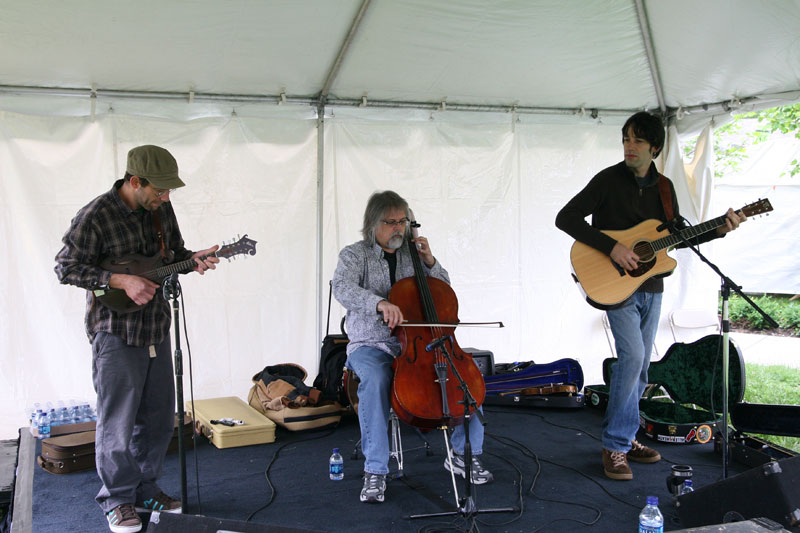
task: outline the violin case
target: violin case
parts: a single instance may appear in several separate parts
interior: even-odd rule
[[[671,346],[661,360],[652,362],[648,372],[648,385],[639,404],[641,427],[649,438],[660,442],[688,444],[709,442],[722,429],[722,334],[709,335],[691,343],[676,343]],[[729,337],[729,392],[728,399],[729,409],[742,400],[745,388],[745,369],[741,351],[733,340]],[[608,357],[603,364],[603,375],[605,384],[586,386],[585,393],[591,406],[604,409],[608,402],[609,387],[617,359]]]
[[[83,431],[60,435],[41,440],[41,454],[37,458],[37,463],[42,469],[54,474],[64,474],[87,470],[95,468],[95,422],[86,422],[94,428],[89,431]],[[186,418],[183,429],[185,449],[193,448],[191,419]],[[178,450],[178,425],[176,416],[175,429],[167,450],[167,454]]]
[[[495,364],[493,374],[485,377],[486,390],[485,405],[563,408],[579,408],[584,406],[584,394],[580,392],[584,381],[582,369],[578,360],[566,358],[549,363],[537,364],[532,361]]]

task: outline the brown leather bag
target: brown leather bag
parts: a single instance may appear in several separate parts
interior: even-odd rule
[[[306,394],[302,394],[296,385],[307,377],[307,373],[302,366],[292,363],[286,363],[269,367],[253,376],[252,380],[254,384],[249,391],[248,400],[249,405],[279,425],[292,431],[299,431],[334,427],[340,422],[343,409],[337,402],[320,402],[321,392],[317,389],[306,386],[301,387]],[[268,383],[263,379],[267,373]]]
[[[316,405],[320,399],[321,393],[318,389],[305,386],[303,382],[307,376],[306,370],[300,365],[293,363],[286,363],[267,367],[252,377],[253,385],[250,390],[248,397],[248,403],[264,415],[268,411],[279,411],[286,407],[295,408]],[[287,380],[294,380],[293,384]],[[307,395],[302,393],[307,391]]]

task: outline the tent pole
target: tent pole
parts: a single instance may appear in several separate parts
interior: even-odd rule
[[[330,89],[338,73],[339,69],[352,42],[355,36],[366,11],[370,4],[371,0],[363,0],[363,1],[354,19],[336,58],[325,80],[323,87],[320,92],[319,100],[323,105],[327,97]]]
[[[322,331],[321,327],[322,317],[322,308],[321,297],[324,293],[322,276],[323,274],[323,218],[324,196],[324,121],[325,107],[324,103],[320,102],[317,107],[317,200],[316,259],[315,273],[317,280],[316,299],[316,335],[318,348],[322,346]]]
[[[653,84],[661,114],[665,115],[667,110],[663,91],[663,87],[660,77],[660,73],[656,59],[648,18],[644,4],[644,0],[635,0],[635,5],[642,37],[647,57]]]

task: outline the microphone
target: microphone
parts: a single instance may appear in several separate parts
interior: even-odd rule
[[[677,215],[671,220],[663,223],[659,225],[656,229],[656,231],[662,231],[667,228],[671,233],[675,233],[680,230],[676,227],[680,223],[685,223],[689,222],[681,215]]]
[[[440,346],[448,340],[452,341],[452,336],[445,335],[440,338],[433,341],[426,346],[426,352],[430,352],[434,350]]]
[[[169,300],[176,291],[178,280],[178,273],[173,273],[162,280],[162,294],[165,300]]]

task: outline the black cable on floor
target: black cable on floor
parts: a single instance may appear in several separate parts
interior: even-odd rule
[[[274,500],[277,494],[277,492],[269,477],[269,472],[277,458],[281,450],[288,445],[292,444],[292,445],[322,438],[332,435],[336,428],[335,427],[326,432],[315,436],[297,440],[293,440],[278,447],[268,463],[264,472],[265,479],[271,491],[271,495],[265,504],[251,513],[245,520],[248,522],[257,514],[269,506]]]
[[[639,510],[639,505],[627,502],[610,493],[604,486],[592,477],[573,467],[553,461],[543,459],[540,461],[573,471],[596,485],[607,495],[611,498],[625,505]],[[537,413],[492,409],[492,411],[511,414],[524,414],[537,417],[542,421],[552,426],[580,432],[600,442],[600,438],[584,430],[585,429],[558,424]],[[593,525],[600,519],[602,515],[600,510],[582,503],[561,501],[543,498],[536,494],[534,489],[535,485],[535,478],[529,492],[540,500],[555,503],[561,503],[569,505],[575,505],[590,509],[597,513],[597,517],[589,523],[573,519],[563,519],[574,521],[586,525]],[[506,444],[510,446],[509,442],[514,444],[523,454],[528,455],[536,460],[538,465],[539,458],[529,449],[523,444],[507,437],[497,437],[490,434],[489,436],[500,441],[507,440]],[[557,519],[534,530],[539,532],[543,528],[551,525],[556,522],[562,521],[561,519]],[[703,467],[710,465],[697,465]],[[538,478],[538,470],[536,476]]]
[[[539,531],[557,522],[566,521],[575,522],[587,526],[591,526],[597,523],[602,516],[602,512],[598,509],[587,504],[546,498],[542,497],[535,492],[535,486],[542,469],[540,461],[571,470],[588,479],[598,485],[607,494],[613,498],[627,505],[631,505],[615,497],[609,493],[596,481],[589,476],[577,469],[551,461],[539,458],[538,455],[525,445],[520,442],[508,437],[497,436],[489,434],[490,437],[511,447],[516,449],[524,455],[533,459],[537,465],[537,470],[530,487],[527,492],[541,501],[577,506],[592,510],[596,515],[594,519],[588,522],[572,518],[557,519],[541,526],[531,532]]]

